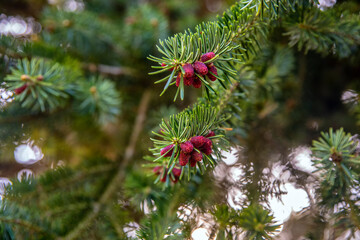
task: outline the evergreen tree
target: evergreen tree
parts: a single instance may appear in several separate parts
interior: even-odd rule
[[[301,0],[180,1],[65,0],[53,1],[19,0],[1,3],[0,30],[0,76],[2,80],[0,121],[2,168],[10,166],[3,177],[12,178],[4,185],[0,211],[0,239],[191,239],[196,230],[205,229],[209,239],[356,239],[360,237],[360,141],[357,135],[360,121],[359,47],[360,43],[360,4],[350,1],[340,2]],[[309,203],[305,208],[292,214],[285,223],[274,217],[275,210],[271,202],[283,199],[289,185],[304,192]],[[301,154],[308,153],[309,162],[288,149],[304,145]],[[14,174],[25,165],[36,174]],[[215,18],[203,8],[224,13]],[[14,154],[19,164],[13,164],[14,144],[18,145]],[[229,152],[235,160],[230,164]]]

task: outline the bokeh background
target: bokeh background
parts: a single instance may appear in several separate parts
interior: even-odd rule
[[[7,184],[24,174],[38,176],[47,170],[63,166],[77,167],[86,159],[101,156],[114,163],[121,161],[125,154],[125,148],[129,143],[140,102],[145,91],[151,94],[143,128],[139,135],[131,162],[127,166],[126,180],[137,174],[151,175],[151,170],[143,168],[144,156],[149,155],[151,131],[157,131],[161,119],[176,113],[193,103],[201,96],[201,92],[189,88],[184,101],[172,102],[176,89],[171,89],[159,98],[163,85],[154,83],[159,77],[149,75],[152,63],[146,58],[150,55],[158,55],[156,48],[157,41],[189,28],[193,29],[199,22],[212,20],[233,4],[233,0],[148,0],[87,0],[14,0],[0,2],[0,82],[9,72],[9,67],[14,66],[16,57],[41,57],[51,59],[87,76],[101,76],[114,82],[121,97],[120,115],[113,121],[99,123],[98,119],[90,114],[85,114],[66,106],[60,110],[42,113],[32,113],[20,107],[13,99],[14,93],[0,88],[1,99],[0,114],[0,181]],[[236,209],[252,199],[259,199],[272,211],[278,223],[288,222],[286,230],[292,232],[294,226],[301,226],[307,231],[315,233],[319,226],[306,212],[311,204],[313,194],[310,176],[313,169],[310,159],[310,141],[319,137],[321,131],[326,131],[331,127],[336,129],[342,127],[348,132],[355,134],[359,131],[355,116],[351,114],[352,99],[358,98],[356,91],[360,91],[359,66],[360,55],[357,49],[349,58],[340,58],[334,55],[325,56],[314,51],[305,52],[287,48],[286,36],[274,34],[272,45],[264,49],[260,57],[252,63],[258,68],[255,76],[239,75],[239,78],[250,78],[258,80],[251,101],[238,101],[241,110],[236,127],[228,135],[232,143],[232,150],[213,172],[209,171],[204,177],[198,179],[195,187],[191,188],[198,201],[202,201],[202,197],[219,204],[226,203]],[[194,219],[190,234],[195,239],[207,239],[211,231],[211,222],[206,214],[198,214]],[[288,64],[284,69],[285,74],[271,72],[272,67],[285,58]],[[136,227],[136,221],[128,221],[126,231],[130,237]],[[354,11],[360,10],[360,5],[352,1]],[[0,187],[0,195],[5,190]]]

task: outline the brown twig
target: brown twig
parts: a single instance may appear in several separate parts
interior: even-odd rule
[[[151,97],[151,93],[148,89],[143,95],[141,100],[140,105],[132,133],[130,137],[129,145],[126,147],[124,158],[120,165],[116,174],[107,187],[100,198],[97,202],[93,204],[93,208],[81,222],[70,232],[65,236],[58,239],[65,240],[70,240],[78,238],[83,231],[88,227],[105,207],[107,203],[118,189],[119,183],[123,180],[125,173],[125,169],[128,164],[133,156],[135,151],[136,145],[137,140],[142,130],[143,126],[146,117],[146,113]]]

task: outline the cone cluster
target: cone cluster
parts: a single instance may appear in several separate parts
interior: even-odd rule
[[[25,84],[18,88],[14,89],[14,93],[17,95],[21,94],[22,92],[26,90],[26,89],[29,85],[30,84],[26,83]],[[27,81],[31,80],[29,76],[24,74],[25,75],[21,75],[20,79],[22,80],[20,81]],[[38,81],[43,81],[44,77],[41,75],[40,75],[35,79]]]
[[[208,131],[210,132],[204,137],[205,136],[195,136],[190,139],[190,140],[180,144],[180,148],[179,163],[181,166],[185,166],[189,163],[191,167],[195,167],[197,162],[201,162],[203,158],[203,154],[207,155],[211,155],[212,151],[212,141],[208,138],[215,135],[216,134],[212,131]],[[164,157],[169,157],[173,154],[174,144],[172,144],[162,148],[160,154]]]
[[[200,61],[196,61],[194,64],[187,63],[182,66],[184,70],[184,74],[182,74],[181,70],[177,75],[176,82],[176,86],[179,87],[180,85],[181,79],[183,76],[184,85],[187,86],[192,86],[196,88],[200,88],[202,84],[201,80],[196,74],[201,75],[204,79],[206,75],[207,76],[209,80],[214,81],[218,78],[215,77],[218,76],[217,70],[213,63],[205,63],[215,57],[215,55],[213,52],[209,52],[207,53],[206,53],[201,56]],[[162,66],[167,66],[164,64],[162,64]],[[169,69],[173,71],[174,68]]]
[[[173,183],[179,182],[178,181],[181,175],[181,169],[177,168],[173,168],[170,175],[168,175],[168,168],[165,168],[165,173],[162,171],[164,171],[164,167],[160,166],[158,166],[154,168],[153,171],[156,175],[161,175],[160,180],[162,182],[166,182],[167,177],[170,176],[171,176],[170,179]]]

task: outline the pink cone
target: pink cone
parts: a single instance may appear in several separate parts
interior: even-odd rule
[[[206,141],[206,138],[202,136],[195,136],[191,138],[190,141],[193,145],[194,147],[198,149],[202,146],[203,146]]]
[[[193,151],[191,154],[191,159],[192,159],[198,162],[199,160],[200,162],[203,158],[202,154],[196,151]]]
[[[215,66],[211,66],[208,68],[209,72],[208,71],[207,76],[211,81],[215,81],[217,79],[214,75],[218,76],[217,70]],[[215,75],[210,74],[212,73]]]
[[[194,77],[194,69],[192,65],[188,63],[184,65],[183,64],[183,68],[185,72],[184,77],[186,78],[190,78]]]
[[[211,129],[209,132],[205,137],[207,138],[215,136],[215,134]]]
[[[177,76],[176,81],[176,86],[179,87],[181,79],[181,74],[180,72]]]
[[[195,77],[193,82],[193,86],[196,88],[200,88],[202,83],[201,84],[201,80],[197,77]]]
[[[185,153],[181,151],[180,154],[179,160],[179,164],[182,166],[184,166],[188,163],[191,156],[190,154],[185,154]]]
[[[215,57],[215,54],[213,52],[210,52],[206,53],[201,56],[201,60],[202,62],[206,62],[211,59]]]
[[[193,150],[194,149],[193,144],[189,141],[186,142],[181,144],[180,147],[183,153],[184,152],[186,154],[190,154]]]
[[[173,153],[173,149],[174,145],[172,144],[170,145],[169,145],[165,147],[162,149],[161,150],[160,154],[164,157],[171,157],[172,153]]]
[[[202,62],[196,61],[194,64],[194,68],[197,73],[203,76],[204,76],[208,73],[208,69],[206,65]]]

